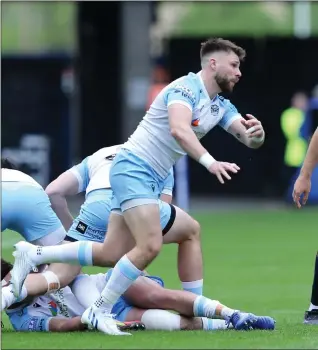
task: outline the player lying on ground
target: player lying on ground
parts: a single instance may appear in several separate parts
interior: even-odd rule
[[[110,172],[110,183],[114,194],[106,239],[103,246],[89,242],[74,243],[67,248],[74,252],[64,252],[62,258],[66,255],[72,255],[72,259],[78,261],[83,265],[109,266],[109,254],[118,244],[118,232],[121,232],[120,243],[132,235],[136,245],[119,260],[111,277],[101,296],[84,314],[87,323],[91,323],[93,314],[98,320],[98,329],[105,333],[120,335],[111,315],[111,310],[118,299],[159,253],[163,244],[158,197],[171,168],[181,156],[187,154],[203,165],[224,184],[224,178],[231,179],[229,172],[236,173],[240,170],[236,164],[216,161],[198,141],[213,128],[218,125],[230,133],[247,146],[251,148],[258,148],[263,144],[265,135],[261,122],[251,115],[247,115],[247,119],[243,118],[232,103],[218,94],[222,92],[231,92],[241,76],[240,63],[244,58],[246,51],[229,41],[218,38],[209,40],[202,45],[200,53],[202,70],[198,74],[191,73],[174,81],[160,92],[136,130],[114,158]],[[20,275],[15,276],[17,280],[23,280],[33,262],[22,261],[21,265],[22,271]],[[39,258],[45,250],[39,250]],[[22,248],[16,252],[23,254]],[[14,287],[19,289],[19,282]],[[188,258],[193,258],[189,253]]]
[[[299,208],[307,202],[311,188],[311,178],[313,170],[317,166],[318,162],[318,128],[317,128],[310,142],[308,150],[302,167],[299,175],[295,183],[293,193],[293,199],[297,207]],[[307,311],[305,312],[304,323],[313,324],[318,324],[318,253],[316,256],[313,281],[311,297],[311,302]]]
[[[168,331],[179,330],[198,330],[203,329],[209,331],[220,329],[233,328],[237,330],[260,329],[271,330],[275,328],[275,321],[269,317],[253,316],[254,323],[248,325],[244,323],[244,318],[238,316],[242,313],[236,310],[231,309],[217,301],[185,291],[171,290],[164,288],[164,284],[161,278],[153,276],[140,276],[117,302],[114,306],[112,311],[116,316],[116,321],[125,322],[140,320],[148,330],[164,330]],[[22,331],[74,331],[87,329],[87,325],[82,324],[80,317],[85,310],[68,287],[33,300],[14,305],[6,311],[11,323],[15,330]],[[107,274],[85,275],[80,275],[75,278],[83,281],[81,293],[89,294],[92,301],[104,288],[114,269],[110,269]],[[2,260],[1,278],[3,285],[9,281],[11,265]],[[181,315],[172,313],[166,310],[173,310]],[[92,327],[97,328],[95,323]],[[96,290],[95,294],[91,292]]]
[[[15,303],[12,307],[7,309],[6,312],[14,329],[18,331],[39,331],[62,332],[81,331],[87,329],[87,326],[81,322],[81,313],[83,308],[72,293],[69,287],[65,287],[56,291],[45,294],[47,295],[36,297],[28,297],[22,302]],[[12,269],[12,265],[1,258],[1,267],[2,291],[8,291],[9,287],[10,270]],[[119,329],[124,330],[131,330],[144,329],[144,325],[140,322],[130,322],[128,323],[118,322]],[[31,275],[38,275],[38,273],[32,273]]]
[[[78,165],[63,173],[47,187],[46,191],[50,198],[53,208],[68,231],[65,241],[81,241],[104,242],[109,219],[112,193],[107,180],[112,159],[120,146],[112,146],[100,150],[85,159]],[[169,204],[172,199],[172,192],[174,184],[173,172],[171,171],[164,184],[160,197],[165,201],[159,201],[162,231],[164,244],[173,243],[178,243],[178,266],[179,276],[182,282],[183,289],[202,295],[203,280],[202,257],[200,239],[200,226],[195,220],[176,206]],[[108,240],[108,244],[112,248],[107,251],[108,263],[111,268],[121,257],[133,247],[135,243],[131,235],[125,235],[124,240],[122,234],[118,231],[117,237],[113,236],[113,240]],[[83,191],[87,194],[79,215],[72,224],[72,217],[67,206],[66,197]],[[43,251],[46,262],[52,261],[52,257],[58,261],[73,261],[73,256],[65,245],[63,248],[51,247],[47,256]],[[15,300],[11,292],[7,298],[6,307],[12,304]],[[44,293],[41,283],[36,283],[39,293],[31,295],[40,295]],[[84,299],[79,300],[83,305],[87,305]],[[87,296],[76,296],[83,299]]]
[[[39,246],[46,245],[58,245],[64,242],[66,232],[61,222],[52,209],[49,198],[42,187],[33,178],[22,172],[15,169],[15,166],[7,159],[1,159],[1,183],[2,187],[1,228],[2,231],[9,229],[18,232],[26,241]],[[38,286],[41,285],[40,295],[50,290],[55,290],[62,286],[68,285],[80,271],[80,267],[72,265],[60,264],[53,264],[42,274],[38,274],[34,282],[32,275],[26,282],[20,293],[20,298],[24,298],[29,294],[37,296]],[[5,296],[2,295],[3,304],[2,309],[6,306]],[[8,296],[12,296],[11,292]]]

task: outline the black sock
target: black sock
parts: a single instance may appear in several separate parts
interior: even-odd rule
[[[311,303],[316,306],[318,306],[318,251],[317,254],[315,262],[314,276],[312,288]]]

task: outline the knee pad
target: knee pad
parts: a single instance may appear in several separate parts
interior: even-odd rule
[[[47,293],[55,292],[60,289],[60,283],[59,279],[55,273],[51,271],[44,271],[46,272],[42,273],[43,277],[46,279],[48,286]]]

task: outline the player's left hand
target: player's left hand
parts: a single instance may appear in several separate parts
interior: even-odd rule
[[[296,204],[297,208],[301,208],[302,205],[305,205],[308,199],[311,188],[311,181],[310,177],[302,175],[299,175],[294,185],[293,194],[292,193],[294,203]],[[300,197],[303,196],[302,200],[302,204],[300,198]]]
[[[255,137],[258,138],[262,138],[264,135],[264,130],[261,122],[251,114],[246,114],[247,120],[243,118],[244,119],[241,119],[242,124],[244,125],[246,129],[246,133],[247,133],[249,138]]]

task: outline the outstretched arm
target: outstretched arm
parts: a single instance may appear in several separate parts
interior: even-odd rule
[[[317,166],[318,162],[318,128],[317,128],[314,133],[310,142],[306,156],[302,167],[301,172],[302,175],[307,177],[311,177],[313,171],[316,166]]]
[[[318,162],[318,127],[313,135],[313,136],[310,142],[304,162],[300,172],[300,174],[295,183],[293,193],[293,199],[297,207],[301,209],[301,204],[305,205],[308,199],[311,188],[311,178],[313,170],[317,166]],[[300,203],[300,197],[303,195],[302,203]]]
[[[191,127],[192,113],[189,108],[183,105],[179,104],[174,104],[168,107],[169,118],[169,122],[172,136],[173,136],[187,154],[195,160],[199,162],[200,159],[207,151],[202,145],[196,136],[194,132]]]
[[[202,165],[206,167],[209,172],[215,175],[223,185],[224,181],[223,177],[230,180],[231,178],[228,172],[236,173],[240,169],[236,164],[216,161],[202,145],[191,128],[192,113],[186,106],[175,104],[168,108],[170,126],[172,135],[187,154],[197,161]]]
[[[50,199],[52,207],[55,212],[61,221],[67,232],[72,225],[73,221],[73,217],[70,212],[67,203],[66,196],[70,196],[75,195],[79,192],[79,182],[77,178],[74,173],[70,171],[67,171],[63,173],[56,179],[47,186],[46,191]]]

